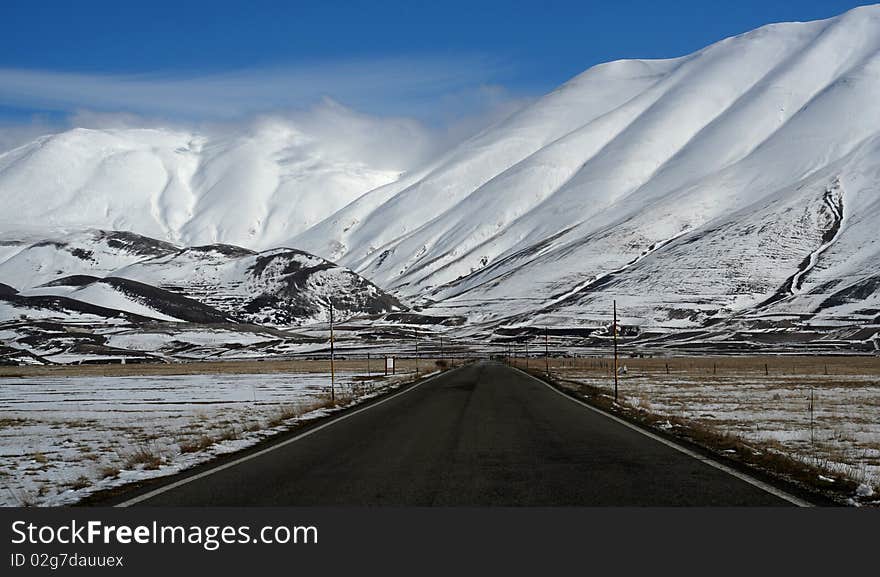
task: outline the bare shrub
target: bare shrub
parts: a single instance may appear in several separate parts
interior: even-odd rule
[[[114,479],[119,476],[120,470],[118,467],[110,465],[99,467],[98,472],[99,476],[104,479],[109,478]]]
[[[163,457],[155,447],[146,445],[141,445],[128,454],[124,455],[124,459],[125,467],[129,469],[134,468],[140,464],[144,470],[154,470],[159,468],[164,461]]]
[[[223,441],[236,440],[240,438],[240,431],[237,427],[233,426],[229,426],[222,431],[217,438],[221,442]]]
[[[83,475],[79,477],[68,485],[74,490],[77,490],[85,488],[91,485],[91,480],[87,477]]]
[[[202,435],[196,438],[183,441],[179,443],[179,449],[181,453],[190,453],[199,452],[205,450],[214,444],[214,440],[206,435]]]

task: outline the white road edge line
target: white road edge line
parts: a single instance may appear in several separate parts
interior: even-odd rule
[[[544,385],[554,392],[567,399],[583,406],[590,410],[615,421],[650,438],[741,480],[777,497],[800,507],[815,507],[812,503],[785,492],[771,485],[698,453],[614,415],[571,396],[542,380],[513,366],[516,371]]]
[[[114,507],[125,508],[143,502],[161,494],[223,470],[228,469],[271,452],[307,437],[317,432],[356,415],[360,413],[381,405],[393,399],[412,391],[424,384],[447,373],[441,373],[428,377],[410,386],[405,389],[367,406],[348,412],[292,438],[275,444],[256,452],[212,468],[206,471],[190,476],[114,505]]]

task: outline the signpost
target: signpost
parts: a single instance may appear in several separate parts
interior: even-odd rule
[[[395,361],[394,357],[385,356],[385,374],[386,376],[390,374],[395,374]]]

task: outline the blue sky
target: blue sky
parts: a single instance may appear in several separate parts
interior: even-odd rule
[[[628,0],[605,2],[540,0],[528,2],[390,1],[359,2],[177,1],[35,1],[3,0],[0,22],[0,123],[55,123],[84,111],[129,114],[184,120],[232,119],[276,110],[306,108],[326,97],[368,114],[408,116],[427,123],[443,123],[544,93],[596,63],[622,58],[657,58],[684,55],[718,40],[771,22],[819,19],[835,15],[863,3],[841,0],[682,0],[667,2]]]

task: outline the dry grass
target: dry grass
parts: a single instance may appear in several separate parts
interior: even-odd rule
[[[69,484],[69,487],[74,490],[79,490],[88,487],[92,484],[90,479],[85,476],[81,476]]]
[[[218,436],[216,437],[219,442],[234,440],[239,440],[241,431],[238,427],[233,426],[229,426],[222,430]]]
[[[183,441],[180,442],[178,446],[181,453],[192,453],[204,451],[215,443],[215,440],[205,434],[196,438]]]
[[[105,479],[107,478],[114,479],[118,477],[121,471],[118,467],[111,465],[106,465],[98,468],[98,474],[100,478]]]
[[[327,394],[316,401],[308,403],[292,404],[281,405],[273,416],[270,417],[267,422],[267,428],[273,428],[283,425],[293,419],[300,417],[305,414],[318,409],[332,407],[329,394]]]
[[[122,455],[124,464],[126,469],[132,469],[140,465],[146,470],[154,470],[159,468],[165,460],[160,452],[154,447],[147,445],[140,445],[129,453]]]
[[[29,423],[31,420],[23,418],[18,418],[0,417],[0,429],[9,428],[14,428],[23,426]]]

